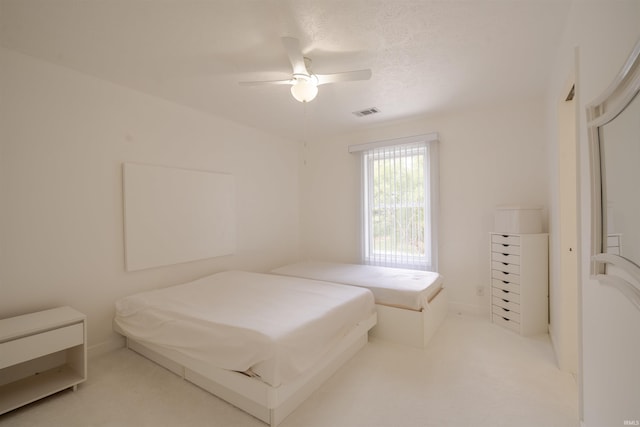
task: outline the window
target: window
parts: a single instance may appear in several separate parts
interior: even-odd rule
[[[437,133],[397,140],[380,142],[349,147],[353,151],[362,151],[363,191],[363,229],[362,238],[363,262],[369,264],[437,271],[436,237],[435,228],[437,193]]]

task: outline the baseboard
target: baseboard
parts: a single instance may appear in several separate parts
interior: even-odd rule
[[[97,357],[125,346],[125,342],[124,337],[118,335],[114,335],[114,337],[106,341],[96,344],[92,345],[87,348],[87,355],[89,359]]]
[[[462,313],[476,315],[485,317],[489,319],[489,314],[487,308],[475,305],[465,303],[455,302],[449,301],[449,311],[456,313]]]

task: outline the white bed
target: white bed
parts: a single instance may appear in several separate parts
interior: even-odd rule
[[[371,331],[371,335],[394,342],[424,348],[440,325],[448,310],[446,290],[443,284],[443,276],[434,272],[365,265],[307,261],[288,265],[272,270],[272,274],[305,278],[367,288],[374,293],[379,323]]]
[[[367,342],[367,332],[376,322],[373,295],[367,290],[305,279],[235,271],[229,271],[212,275],[184,284],[125,297],[116,303],[115,329],[126,337],[129,347],[273,426],[277,425],[326,379]]]

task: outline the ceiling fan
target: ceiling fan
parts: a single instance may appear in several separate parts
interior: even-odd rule
[[[290,37],[282,37],[282,42],[288,56],[293,69],[293,73],[290,79],[283,80],[261,81],[252,81],[240,82],[240,85],[246,86],[267,85],[291,85],[291,92],[294,98],[301,102],[308,102],[314,99],[318,92],[318,86],[324,84],[348,81],[367,80],[371,78],[372,74],[371,70],[367,69],[327,74],[314,74],[311,69],[311,59],[303,56],[298,39]]]

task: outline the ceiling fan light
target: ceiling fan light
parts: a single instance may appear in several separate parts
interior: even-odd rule
[[[297,101],[302,102],[309,102],[313,100],[316,96],[318,92],[317,86],[312,81],[303,79],[297,79],[296,83],[291,86],[291,91],[292,95]]]

